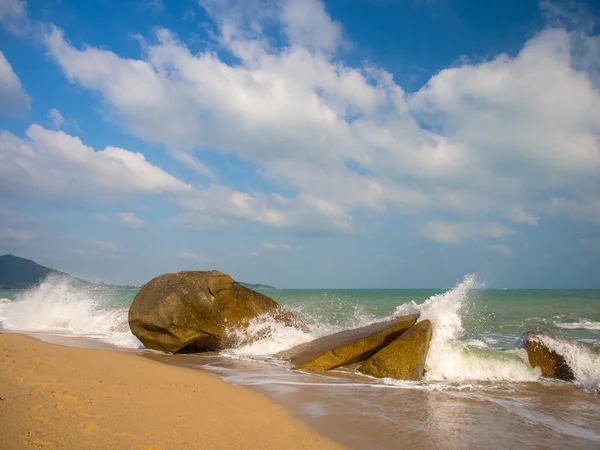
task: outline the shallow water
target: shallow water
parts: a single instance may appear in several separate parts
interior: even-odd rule
[[[545,380],[530,366],[517,341],[528,330],[550,331],[600,345],[600,290],[486,290],[474,276],[468,276],[452,290],[270,290],[267,294],[294,311],[312,326],[309,333],[281,326],[265,318],[254,321],[248,333],[268,337],[245,344],[241,334],[239,346],[212,356],[182,355],[163,355],[144,350],[143,354],[166,363],[202,368],[232,383],[258,391],[288,408],[318,431],[355,448],[393,448],[413,446],[421,448],[456,448],[494,446],[514,448],[600,448],[600,357],[570,350],[570,363],[576,367],[577,378],[574,383]],[[426,365],[426,379],[419,383],[372,379],[353,372],[352,368],[321,374],[308,374],[290,370],[285,362],[275,359],[273,355],[300,343],[347,328],[361,326],[398,315],[416,313],[432,321],[434,330]],[[127,311],[137,291],[92,291],[71,286],[55,278],[30,291],[0,291],[0,321],[5,329],[39,334],[42,339],[72,345],[107,346],[140,351],[141,345],[127,327]]]

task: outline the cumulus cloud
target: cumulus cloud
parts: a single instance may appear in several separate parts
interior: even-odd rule
[[[83,144],[80,139],[60,131],[53,131],[34,124],[27,129],[26,138],[22,139],[6,131],[0,131],[0,190],[10,192],[28,190],[69,197],[76,196],[100,197],[127,194],[177,194],[191,191],[192,187],[165,172],[158,167],[149,163],[141,153],[135,153],[115,147],[107,147],[103,150],[97,151]]]
[[[240,220],[258,223],[269,227],[299,229],[305,231],[335,230],[345,232],[352,231],[355,226],[353,219],[339,207],[324,199],[309,195],[288,198],[277,194],[251,193],[236,190],[224,185],[212,184],[205,188],[194,187],[173,176],[147,161],[142,154],[112,147],[97,151],[86,145],[78,138],[60,131],[47,130],[38,125],[31,125],[26,132],[26,138],[20,138],[6,131],[0,131],[0,192],[19,194],[33,193],[66,197],[80,197],[113,200],[142,195],[165,195],[179,206],[182,213],[180,221],[194,227],[202,228],[207,226],[226,225]],[[131,226],[141,225],[131,213],[121,213],[118,218]]]
[[[14,72],[10,64],[0,50],[0,113],[15,115],[19,114],[29,109],[30,105],[30,99],[28,95],[23,89],[19,78]]]
[[[512,234],[512,230],[499,223],[450,222],[442,221],[431,221],[424,224],[421,228],[421,235],[432,240],[443,243],[458,243],[472,241],[482,238],[486,238],[499,239]]]
[[[121,221],[131,228],[141,228],[146,226],[146,222],[138,217],[133,213],[118,213],[117,216]]]
[[[124,58],[109,50],[91,46],[77,48],[69,42],[60,28],[48,27],[42,42],[70,82],[99,93],[106,105],[128,131],[149,142],[161,144],[176,157],[205,177],[213,174],[202,159],[204,149],[236,156],[261,168],[259,174],[279,188],[266,192],[244,192],[217,183],[176,196],[186,223],[202,227],[245,220],[269,226],[314,231],[326,229],[347,232],[361,229],[360,219],[367,214],[430,212],[465,216],[459,223],[431,222],[423,226],[424,234],[443,241],[462,241],[472,236],[493,239],[507,227],[498,222],[496,231],[479,232],[464,224],[510,221],[517,226],[536,226],[544,217],[568,213],[573,219],[597,222],[600,198],[600,111],[598,39],[587,26],[573,31],[550,21],[551,26],[531,38],[515,56],[500,54],[480,63],[466,62],[435,74],[419,91],[408,94],[385,69],[366,64],[351,67],[339,59],[336,52],[344,43],[342,26],[330,17],[321,1],[203,0],[199,2],[216,24],[215,41],[235,58],[222,58],[210,48],[194,53],[170,30],[158,29],[153,37],[142,42],[141,58]],[[276,45],[266,30],[278,30],[284,45]],[[279,187],[295,194],[281,197]]]

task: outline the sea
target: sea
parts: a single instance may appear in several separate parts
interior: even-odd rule
[[[527,449],[554,448],[600,449],[600,353],[578,348],[561,349],[576,376],[573,382],[547,379],[529,365],[521,341],[524,332],[535,330],[553,332],[600,346],[600,290],[556,290],[490,289],[474,275],[467,275],[451,289],[357,289],[299,290],[277,289],[262,291],[283,306],[296,312],[310,327],[310,332],[282,326],[266,318],[256,319],[247,334],[261,337],[234,348],[205,355],[168,355],[145,349],[128,328],[127,313],[137,290],[106,290],[83,288],[58,277],[51,278],[26,291],[0,291],[0,330],[28,333],[48,342],[134,351],[166,364],[174,364],[210,372],[230,383],[257,391],[285,407],[317,431],[351,448],[365,449],[428,448],[453,449],[495,447]],[[425,378],[419,382],[372,378],[358,373],[353,367],[321,373],[305,373],[291,370],[276,353],[321,336],[411,313],[432,321],[433,334],[427,359]]]

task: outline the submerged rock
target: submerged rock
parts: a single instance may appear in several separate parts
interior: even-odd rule
[[[129,311],[129,325],[132,332],[147,348],[170,352],[189,352],[230,347],[236,341],[232,337],[236,331],[245,331],[251,320],[263,315],[269,315],[287,325],[299,324],[295,316],[282,308],[271,298],[242,286],[226,274],[216,271],[184,271],[176,273],[163,274],[149,281],[137,294]]]
[[[277,356],[290,360],[295,369],[304,370],[328,370],[345,365],[351,364],[365,360],[398,337],[408,329],[414,325],[419,316],[415,315],[399,317],[391,321],[381,322],[357,329],[347,330],[317,339],[281,353]]]
[[[575,378],[572,367],[569,364],[568,357],[576,358],[576,354],[583,352],[600,355],[600,348],[591,344],[548,332],[530,331],[523,336],[523,343],[527,353],[529,362],[533,368],[538,367],[541,369],[543,375],[569,381]]]
[[[423,320],[404,333],[394,341],[376,353],[363,364],[358,370],[363,373],[369,375],[379,378],[393,378],[403,380],[412,380],[417,381],[423,378],[426,358],[432,333],[432,323],[428,320]]]

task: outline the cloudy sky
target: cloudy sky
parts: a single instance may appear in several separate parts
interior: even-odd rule
[[[0,0],[0,253],[12,253],[91,280],[140,284],[160,273],[188,269],[219,269],[239,279],[285,287],[447,287],[472,271],[494,287],[600,287],[600,5],[594,1],[470,0],[88,0]]]

